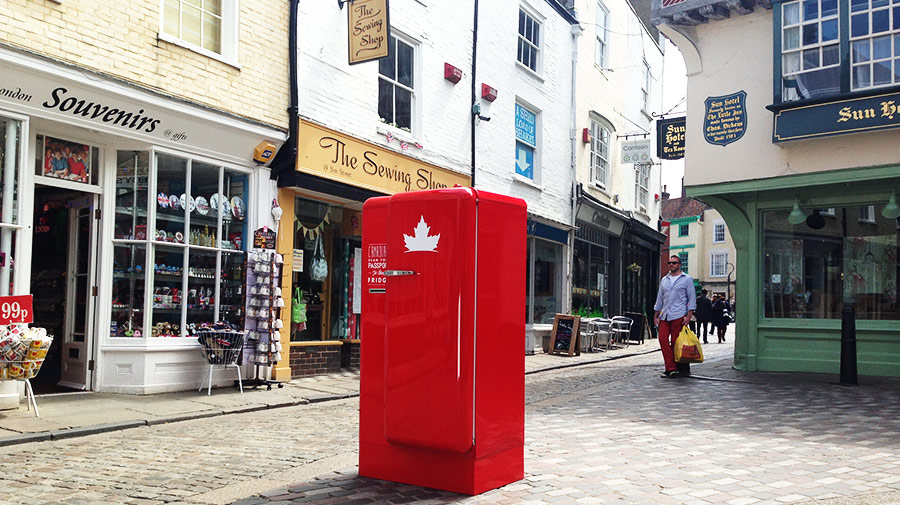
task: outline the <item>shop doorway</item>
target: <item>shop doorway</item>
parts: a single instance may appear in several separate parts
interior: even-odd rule
[[[96,243],[98,194],[35,184],[31,285],[34,298],[34,326],[45,327],[55,338],[40,373],[31,381],[36,394],[88,390],[92,389],[94,301],[97,250]]]

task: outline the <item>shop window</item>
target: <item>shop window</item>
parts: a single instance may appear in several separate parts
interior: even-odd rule
[[[392,35],[390,39],[389,56],[379,59],[379,79],[378,112],[381,122],[411,133],[415,96],[415,60],[416,50],[413,44],[403,39]]]
[[[155,168],[151,170],[149,152],[119,151],[117,157],[112,316],[110,335],[116,337],[178,337],[188,334],[187,326],[224,320],[236,324],[241,323],[243,312],[244,252],[247,242],[246,218],[250,191],[248,173],[174,155],[158,154],[154,157]],[[150,187],[155,187],[155,197],[149,194]]]
[[[530,273],[534,274],[530,277],[531,289],[529,294],[530,302],[533,308],[533,318],[529,323],[539,324],[544,323],[552,323],[556,313],[561,312],[564,297],[562,293],[562,245],[552,242],[531,237],[529,241],[530,259]]]
[[[680,224],[679,227],[679,232],[678,236],[680,237],[684,237],[689,235],[689,224]]]
[[[311,199],[296,197],[294,204],[294,239],[293,248],[292,299],[302,299],[306,306],[304,321],[291,321],[291,341],[315,341],[359,338],[358,313],[354,309],[359,306],[351,286],[361,282],[361,275],[354,268],[356,256],[361,254],[361,244],[360,211],[334,206]],[[312,274],[312,266],[316,258],[323,258],[327,265],[327,277],[319,278]]]
[[[237,58],[237,24],[238,9],[237,0],[163,0],[160,39],[181,45],[205,55],[234,62]]]
[[[540,73],[540,68],[541,32],[542,26],[535,16],[520,8],[518,22],[518,40],[517,61],[535,73]]]
[[[718,221],[714,223],[713,236],[713,243],[725,243],[725,237],[726,227],[724,221]]]
[[[595,184],[605,189],[608,183],[609,172],[610,132],[610,128],[596,120],[591,120],[591,170]]]
[[[689,253],[685,252],[679,252],[678,256],[681,262],[681,271],[686,274],[690,273],[689,272]]]
[[[900,320],[900,307],[897,300],[898,286],[898,222],[875,213],[874,223],[862,222],[855,218],[859,212],[859,206],[835,207],[837,219],[820,221],[812,229],[806,222],[796,225],[787,224],[787,219],[790,209],[763,213],[764,243],[764,312],[766,317],[779,318],[839,319],[845,303],[855,305],[857,320]]]
[[[598,1],[597,5],[596,30],[595,64],[601,69],[605,70],[608,66],[609,36],[609,11],[603,3]]]
[[[573,313],[586,317],[602,317],[609,315],[606,307],[607,279],[607,248],[581,240],[576,240],[573,261],[573,289],[572,299]]]
[[[83,184],[96,184],[96,175],[99,165],[99,149],[82,143],[42,135],[38,135],[36,139],[35,160],[35,176],[40,177],[45,177]]]
[[[18,223],[18,185],[19,163],[22,146],[22,124],[18,121],[0,117],[0,189],[0,235],[0,296],[14,294],[14,253],[20,227]]]
[[[515,174],[531,182],[538,182],[538,170],[537,166],[539,157],[538,142],[539,112],[519,103],[515,103],[515,123],[516,145]]]
[[[900,44],[896,41],[900,30],[900,8],[889,0],[800,0],[776,4],[776,46],[781,51],[780,74],[775,76],[782,84],[777,102],[823,97],[865,89],[889,86],[900,82]],[[841,17],[849,20],[849,30],[841,30]],[[849,59],[841,57],[841,45],[849,48]]]

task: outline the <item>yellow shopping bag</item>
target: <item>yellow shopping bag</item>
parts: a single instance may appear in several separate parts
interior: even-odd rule
[[[674,351],[675,357],[675,361],[681,363],[702,363],[704,360],[701,345],[696,335],[688,326],[684,326],[681,331],[675,342]]]

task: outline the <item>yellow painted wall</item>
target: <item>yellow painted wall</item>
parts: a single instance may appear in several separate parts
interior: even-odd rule
[[[280,128],[288,128],[289,85],[288,42],[289,2],[240,0],[238,62],[241,69],[177,45],[159,40],[161,0],[66,0],[60,4],[47,0],[3,0],[0,4],[0,43],[36,53],[135,83],[147,88]]]

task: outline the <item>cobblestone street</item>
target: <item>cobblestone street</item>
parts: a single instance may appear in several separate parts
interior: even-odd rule
[[[358,400],[349,399],[140,428],[76,439],[18,445],[0,449],[0,504],[186,503],[205,504],[231,503],[279,505],[287,503],[546,503],[775,505],[788,502],[900,504],[900,422],[895,413],[900,400],[900,384],[893,379],[851,389],[809,379],[788,381],[762,380],[753,382],[693,379],[666,380],[658,377],[661,366],[658,352],[611,361],[527,375],[526,479],[474,498],[356,477],[356,429]],[[706,345],[707,363],[693,366],[698,377],[729,369],[731,346]]]

